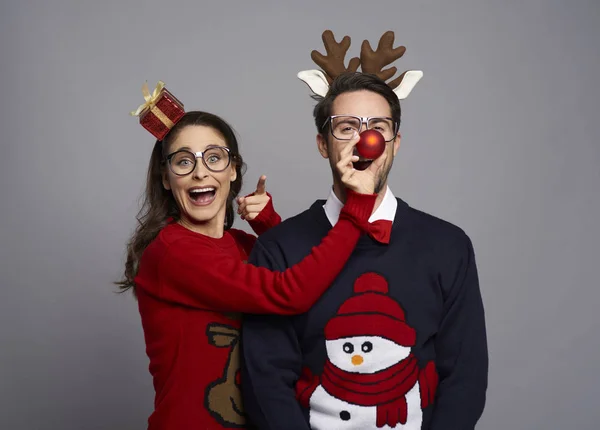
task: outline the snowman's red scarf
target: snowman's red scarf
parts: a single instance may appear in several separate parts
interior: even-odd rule
[[[348,403],[363,406],[377,406],[377,416],[376,421],[377,427],[389,426],[394,427],[399,423],[404,425],[407,421],[408,413],[406,394],[419,380],[421,395],[421,407],[424,408],[432,403],[437,385],[437,376],[433,362],[429,362],[423,372],[418,368],[416,358],[411,354],[405,359],[388,369],[372,374],[359,374],[344,371],[336,367],[328,360],[325,364],[320,383],[329,394]],[[299,400],[305,407],[309,406],[308,401],[319,381],[312,378],[306,368],[304,374],[298,382],[297,391]]]

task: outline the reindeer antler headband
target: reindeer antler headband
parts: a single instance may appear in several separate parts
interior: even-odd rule
[[[298,78],[305,82],[316,95],[325,97],[333,80],[343,72],[356,72],[360,65],[363,73],[374,74],[385,81],[393,77],[397,72],[397,68],[393,66],[383,70],[387,66],[403,56],[406,50],[404,46],[393,48],[394,40],[394,32],[388,31],[383,34],[375,51],[371,47],[369,40],[364,40],[361,47],[360,58],[356,57],[352,58],[346,68],[345,63],[345,56],[350,46],[351,40],[349,36],[344,36],[340,43],[336,42],[332,31],[327,30],[322,33],[322,38],[326,51],[326,56],[315,50],[311,51],[311,59],[324,70],[306,70],[298,73]],[[395,79],[388,83],[400,100],[405,99],[423,76],[423,72],[419,70],[407,70]]]

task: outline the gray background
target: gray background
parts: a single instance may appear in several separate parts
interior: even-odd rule
[[[597,366],[600,347],[597,315],[600,220],[600,84],[600,4],[599,0],[459,1],[387,1],[207,2],[17,0],[0,4],[0,164],[2,220],[0,224],[0,429],[142,429],[152,408],[153,392],[136,304],[130,295],[115,295],[111,283],[121,274],[125,243],[132,229],[153,140],[127,113],[142,102],[141,85],[146,79],[152,87],[161,78],[189,109],[208,110],[224,116],[238,131],[249,167],[244,192],[251,192],[260,174],[268,174],[267,187],[284,219],[304,209],[316,198],[326,198],[330,181],[328,163],[317,154],[308,88],[294,76],[298,71],[313,68],[309,52],[321,48],[321,32],[327,28],[353,37],[353,56],[366,37],[374,44],[385,30],[392,29],[407,52],[397,67],[424,69],[425,76],[403,106],[402,145],[391,176],[391,188],[411,205],[460,225],[474,239],[487,315],[491,359],[489,398],[479,429],[598,429],[600,388]]]

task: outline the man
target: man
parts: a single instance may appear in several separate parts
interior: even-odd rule
[[[387,184],[388,175],[400,145],[400,96],[382,78],[354,71],[337,73],[325,70],[333,82],[314,110],[319,153],[332,165],[333,185],[327,201],[317,201],[307,210],[259,237],[251,257],[251,263],[282,271],[301,260],[337,221],[344,197],[343,187],[333,168],[354,130],[377,129],[385,138],[388,157],[379,177],[377,202],[370,220],[372,233],[362,237],[344,270],[316,305],[308,313],[295,317],[247,316],[243,328],[242,346],[245,361],[242,384],[246,409],[251,420],[262,430],[352,429],[467,430],[474,428],[484,409],[487,386],[488,358],[484,314],[473,248],[470,239],[460,228],[417,210],[393,195]],[[323,37],[331,53],[333,35],[325,33]],[[345,38],[338,46],[345,52],[350,44]],[[354,166],[360,169],[370,161],[362,160]]]

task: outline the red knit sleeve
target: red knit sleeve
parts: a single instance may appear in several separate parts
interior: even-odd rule
[[[224,253],[219,255],[212,246],[199,246],[184,238],[173,242],[160,260],[158,270],[159,276],[158,291],[153,292],[161,299],[199,308],[230,312],[283,314],[288,315],[306,312],[318,299],[341,271],[359,239],[362,226],[366,224],[374,206],[376,195],[357,194],[350,191],[338,222],[318,246],[298,264],[282,272],[273,272],[267,269],[244,263]]]
[[[271,195],[267,192],[268,197],[269,195],[269,200],[267,204],[259,213],[254,220],[248,220],[249,225],[257,235],[261,235],[269,229],[281,223],[281,218],[279,214],[275,211],[273,204],[273,199]],[[253,195],[253,193],[249,195]]]

